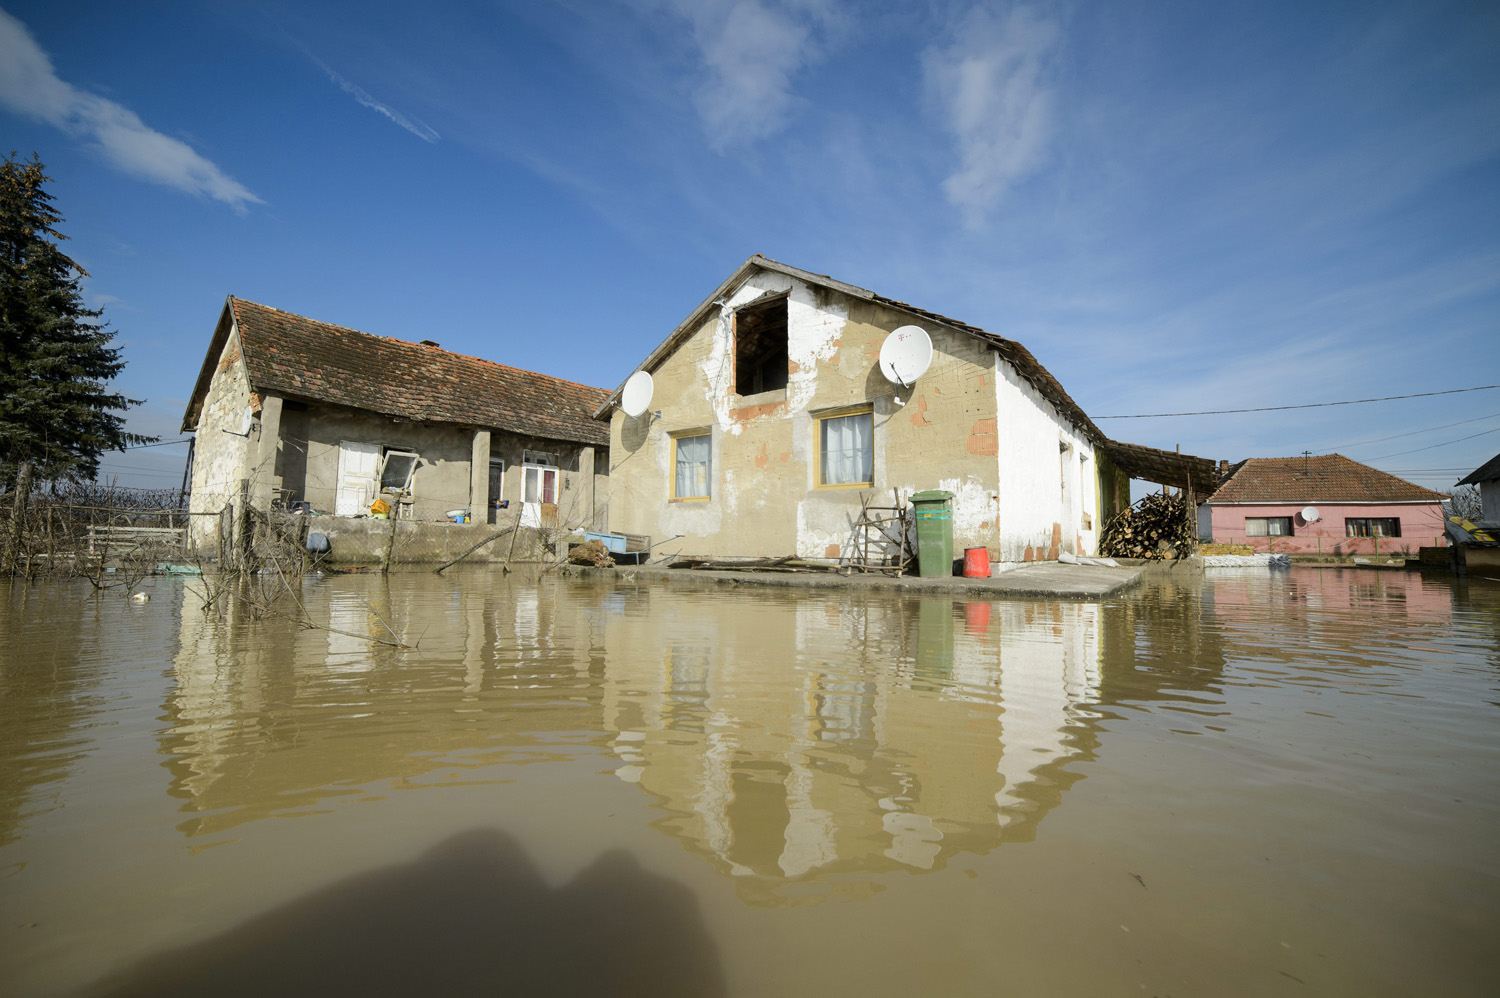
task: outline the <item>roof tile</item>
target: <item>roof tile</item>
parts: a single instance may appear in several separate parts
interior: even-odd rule
[[[1249,458],[1232,468],[1227,479],[1207,501],[1211,503],[1301,503],[1442,501],[1447,496],[1337,454],[1275,458]]]
[[[254,389],[416,420],[482,426],[546,438],[598,445],[608,444],[608,426],[590,415],[609,397],[609,391],[440,349],[321,322],[231,296],[229,300],[240,335],[245,364]]]

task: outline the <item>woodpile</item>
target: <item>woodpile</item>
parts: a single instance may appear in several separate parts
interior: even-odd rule
[[[1108,521],[1103,528],[1100,540],[1100,554],[1106,557],[1163,560],[1190,556],[1196,544],[1196,517],[1184,494],[1150,493]]]

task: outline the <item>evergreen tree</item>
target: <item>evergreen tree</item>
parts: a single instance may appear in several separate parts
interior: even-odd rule
[[[33,464],[35,477],[42,480],[90,480],[96,476],[99,454],[154,439],[126,432],[121,411],[140,402],[108,391],[108,382],[126,366],[118,349],[109,345],[115,333],[100,320],[104,310],[84,307],[80,285],[87,273],[60,250],[58,242],[66,238],[55,227],[62,221],[43,185],[50,181],[37,157],[25,162],[12,153],[0,167],[0,482],[12,483],[19,465]]]

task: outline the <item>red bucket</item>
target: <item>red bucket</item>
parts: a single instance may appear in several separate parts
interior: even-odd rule
[[[985,578],[990,577],[991,573],[990,563],[987,548],[981,547],[965,548],[963,575],[969,578]]]

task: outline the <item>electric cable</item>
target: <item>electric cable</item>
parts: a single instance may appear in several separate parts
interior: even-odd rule
[[[1348,405],[1436,396],[1495,389],[1500,388],[1500,384],[1477,387],[1352,400],[1236,409],[1165,413],[1098,416],[1090,417],[1096,420],[1101,419],[1151,418],[1250,413]]]

